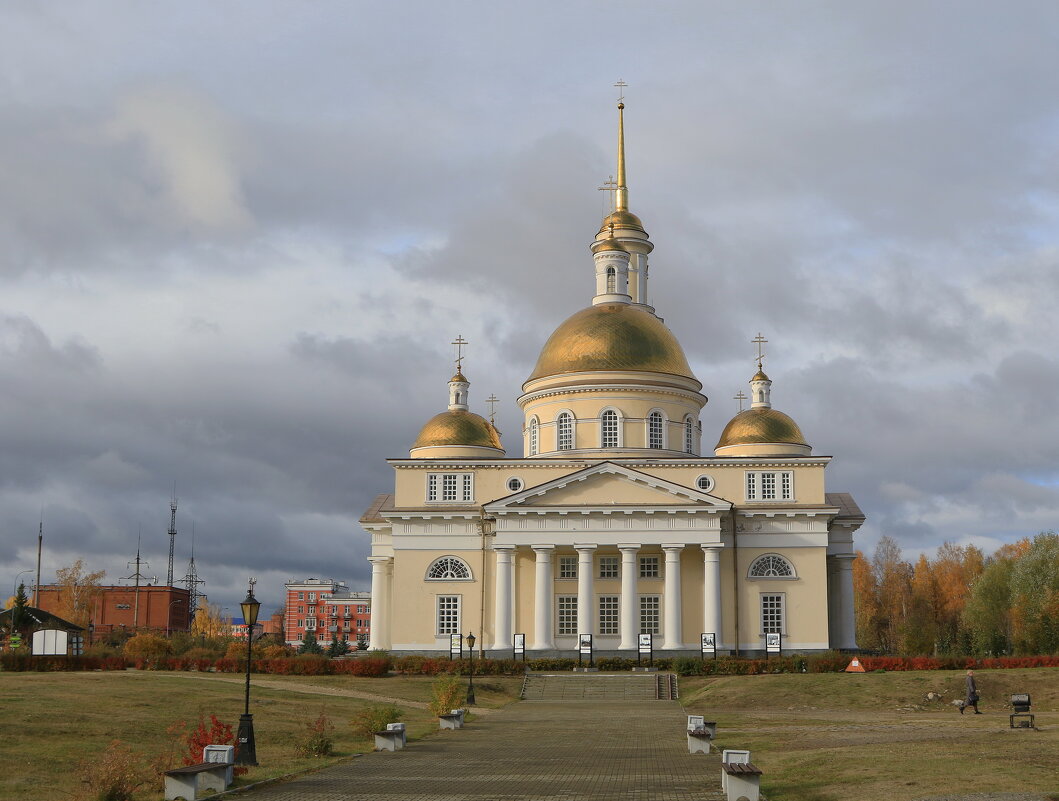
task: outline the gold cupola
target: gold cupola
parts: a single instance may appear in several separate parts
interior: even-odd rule
[[[811,456],[811,449],[798,425],[790,416],[772,407],[770,399],[771,381],[764,372],[759,358],[757,373],[750,379],[751,393],[751,408],[741,412],[731,419],[724,429],[715,448],[715,456]]]
[[[623,457],[672,458],[699,456],[699,413],[707,401],[678,340],[645,301],[647,256],[653,248],[638,219],[628,212],[624,144],[623,103],[619,101],[617,181],[611,183],[615,206],[590,246],[594,265],[595,291],[591,305],[575,313],[559,325],[546,342],[517,402],[526,417],[523,432],[525,455],[530,458]]]
[[[464,457],[499,458],[505,455],[499,433],[494,425],[481,416],[470,411],[468,406],[469,382],[462,372],[462,358],[458,358],[456,372],[448,383],[449,391],[449,404],[447,410],[434,416],[424,425],[410,450],[410,458],[443,458]]]

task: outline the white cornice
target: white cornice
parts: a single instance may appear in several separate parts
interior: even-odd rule
[[[609,462],[629,467],[699,467],[722,468],[729,467],[742,468],[748,466],[824,467],[832,460],[832,456],[750,457],[710,457],[704,456],[676,458],[645,459],[641,457],[601,456],[594,458],[573,459],[563,458],[542,458],[538,456],[530,458],[484,459],[478,460],[433,458],[429,459],[393,458],[387,459],[387,463],[399,469],[472,468],[476,467],[512,469],[515,465],[528,468],[539,467],[568,467],[579,469],[603,462]]]

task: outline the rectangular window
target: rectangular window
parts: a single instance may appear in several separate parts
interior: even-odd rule
[[[437,635],[442,636],[460,633],[460,596],[454,595],[438,595],[437,600]]]
[[[563,579],[577,579],[577,563],[578,557],[574,556],[561,556],[558,558],[559,566],[558,578]]]
[[[314,592],[310,592],[309,595],[308,600],[311,602],[315,602],[316,598],[316,593]]]
[[[619,578],[620,557],[616,556],[601,556],[599,559],[599,578],[603,579],[610,578]]]
[[[457,501],[457,474],[442,474],[442,501]]]
[[[297,627],[300,628],[304,627],[304,620],[302,619],[298,619],[297,622]]]
[[[316,626],[316,620],[313,618],[307,618],[306,621],[306,629],[315,630]]]
[[[297,611],[300,615],[301,614],[304,612],[304,607],[300,605],[300,606],[297,607]]]
[[[599,635],[613,635],[619,633],[619,596],[600,596],[599,603]]]
[[[656,595],[646,595],[640,597],[640,634],[660,634],[660,596]]]
[[[761,634],[777,632],[782,633],[784,629],[784,594],[761,594]]]
[[[345,631],[349,631],[350,629],[350,621],[346,619],[343,623],[343,630]]]
[[[357,611],[362,614],[367,613],[368,609],[367,610],[367,606],[361,605],[360,604]]]
[[[438,501],[449,502],[463,501],[468,502],[473,501],[473,473],[448,473],[444,474],[427,474],[426,499],[429,503]]]
[[[639,559],[639,578],[660,578],[660,558],[657,556],[641,556]]]
[[[308,609],[308,613],[311,617],[311,615],[315,615],[316,610],[316,606],[309,606]]]
[[[558,617],[557,634],[562,635],[575,635],[579,633],[577,630],[577,596],[571,595],[561,595],[557,597],[557,613]]]
[[[746,482],[746,499],[764,501],[793,500],[793,473],[788,471],[752,471],[745,474]]]
[[[304,600],[304,597],[305,593],[303,592],[298,592],[298,600]]]

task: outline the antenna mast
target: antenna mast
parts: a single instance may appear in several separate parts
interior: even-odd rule
[[[166,586],[172,587],[174,576],[173,572],[174,566],[174,561],[175,539],[177,533],[176,526],[176,514],[178,502],[174,489],[174,493],[171,499],[171,519],[168,533],[170,537],[167,579]]]

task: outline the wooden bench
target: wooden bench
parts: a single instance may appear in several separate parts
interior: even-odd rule
[[[716,722],[708,721],[702,716],[688,716],[687,735],[688,748],[690,754],[702,753],[709,754],[711,741],[716,737]]]
[[[186,801],[194,801],[199,789],[222,793],[227,787],[227,778],[230,767],[226,762],[205,762],[198,764],[174,769],[165,772],[165,782],[164,795],[165,801],[175,801],[180,798]]]
[[[725,777],[725,790],[728,801],[759,801],[759,785],[762,771],[749,762],[722,763],[722,767]]]

